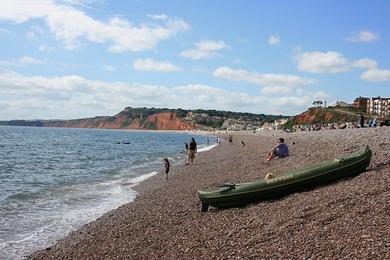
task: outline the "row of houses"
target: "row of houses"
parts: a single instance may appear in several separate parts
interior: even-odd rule
[[[211,128],[217,128],[221,130],[236,131],[252,131],[261,130],[276,129],[280,129],[282,125],[286,123],[288,119],[278,119],[273,122],[266,122],[259,118],[250,118],[246,116],[241,116],[238,118],[229,118],[217,116],[211,116],[206,113],[202,113],[188,112],[186,117],[183,119],[194,124],[200,124],[204,126],[208,126]]]
[[[360,108],[364,109],[367,113],[372,114],[374,114],[384,116],[389,116],[390,114],[390,98],[377,97],[369,98],[361,97],[357,97],[359,98],[356,98],[353,104],[355,108]]]
[[[184,119],[195,124],[199,124],[211,127],[212,128],[218,128],[221,130],[237,131],[250,130],[255,130],[259,128],[263,123],[263,121],[259,119],[258,120],[254,120],[245,116],[236,119],[232,118],[228,118],[219,116],[211,116],[206,113],[200,113],[188,112],[187,116]]]

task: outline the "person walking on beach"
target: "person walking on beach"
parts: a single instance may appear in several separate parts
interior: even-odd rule
[[[164,158],[164,165],[165,169],[166,179],[168,179],[168,173],[170,169],[170,163],[168,159],[169,158]]]
[[[190,144],[189,143],[189,148],[188,157],[186,165],[191,164],[189,163],[193,164],[193,161],[197,152],[197,145],[194,138],[192,138]]]
[[[363,115],[364,114],[360,114],[360,127],[363,128],[364,128],[364,123],[365,119]]]
[[[267,162],[268,161],[269,161],[275,157],[283,158],[289,156],[289,151],[288,147],[284,142],[284,138],[280,138],[278,139],[278,143],[268,154]]]

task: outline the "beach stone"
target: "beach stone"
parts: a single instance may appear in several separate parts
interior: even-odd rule
[[[233,138],[245,140],[245,149],[238,143],[230,145],[226,141],[209,151],[197,154],[194,165],[187,166],[183,164],[172,166],[170,178],[167,182],[163,173],[154,176],[136,187],[138,194],[135,200],[106,214],[59,241],[48,250],[42,249],[28,257],[32,259],[230,259],[390,259],[390,127],[375,128],[326,130],[317,131],[287,133],[280,131],[266,131],[258,133],[241,133]],[[368,144],[373,151],[373,155],[369,170],[357,176],[301,192],[297,192],[276,200],[259,202],[240,208],[221,210],[212,208],[206,213],[201,213],[197,190],[214,184],[244,182],[260,179],[270,172],[276,175],[353,152]],[[289,146],[291,156],[266,162],[266,154],[275,144],[278,137],[284,137],[287,144],[296,143]],[[229,135],[221,133],[221,137]]]

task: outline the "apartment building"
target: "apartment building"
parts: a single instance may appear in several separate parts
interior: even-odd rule
[[[390,98],[385,98],[378,97],[374,98],[369,98],[367,101],[367,111],[369,114],[373,114],[389,116],[390,114]]]

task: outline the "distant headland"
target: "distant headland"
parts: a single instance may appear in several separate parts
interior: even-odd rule
[[[115,129],[164,130],[251,130],[255,130],[265,123],[281,119],[287,119],[289,116],[257,114],[238,112],[198,109],[194,110],[159,108],[138,108],[126,107],[124,110],[113,116],[101,116],[97,117],[67,120],[20,120],[0,121],[0,125],[25,126],[48,127],[88,128]]]
[[[20,120],[0,121],[0,125],[21,126],[52,127],[83,128],[118,129],[159,130],[207,130],[250,131],[262,129],[271,129],[290,128],[294,126],[305,125],[328,124],[341,124],[351,122],[357,122],[362,114],[367,119],[371,119],[376,118],[388,126],[390,118],[390,98],[385,98],[381,97],[371,98],[358,97],[351,105],[343,101],[337,101],[333,106],[326,106],[326,102],[318,101],[313,101],[313,106],[300,114],[295,116],[271,115],[226,111],[197,109],[195,110],[159,108],[137,108],[127,107],[116,115],[112,116],[99,116],[91,118],[87,118],[67,120]]]

